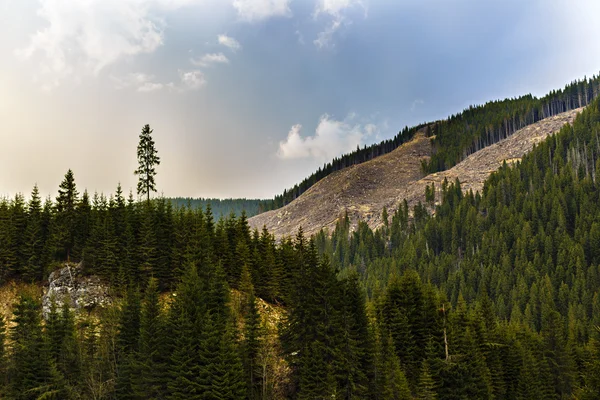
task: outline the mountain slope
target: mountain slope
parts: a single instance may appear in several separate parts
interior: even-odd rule
[[[438,189],[445,178],[452,182],[456,177],[461,181],[463,190],[481,190],[485,179],[505,161],[510,162],[518,160],[536,144],[557,131],[566,123],[572,123],[575,117],[582,109],[578,108],[540,121],[516,132],[508,138],[474,153],[449,170],[425,176],[421,168],[421,161],[428,160],[432,153],[431,139],[425,137],[424,129],[418,132],[410,142],[404,144],[392,152],[365,163],[353,166],[327,176],[291,203],[282,208],[264,213],[249,219],[251,227],[260,229],[265,226],[278,237],[294,234],[301,225],[306,234],[316,233],[322,228],[333,228],[339,216],[346,211],[354,224],[360,219],[366,222],[373,228],[381,224],[381,213],[384,207],[391,211],[395,210],[405,198],[411,207],[424,199],[425,186],[434,182]]]
[[[365,163],[352,166],[332,174],[321,180],[295,200],[282,208],[264,213],[249,219],[250,226],[260,229],[265,224],[270,232],[279,237],[292,234],[301,226],[309,234],[315,233],[324,227],[333,227],[338,217],[347,210],[351,219],[361,218],[367,222],[377,218],[384,206],[391,206],[390,201],[397,198],[405,185],[418,180],[424,176],[421,170],[421,160],[430,158],[432,148],[430,141],[421,130],[412,140],[392,152]]]

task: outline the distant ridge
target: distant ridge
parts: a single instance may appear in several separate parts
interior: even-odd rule
[[[201,208],[204,212],[210,204],[213,216],[217,219],[228,216],[232,213],[239,217],[244,211],[248,218],[258,214],[261,209],[261,204],[267,200],[255,199],[248,199],[244,198],[236,199],[230,198],[226,199],[210,198],[189,198],[177,197],[168,199],[175,208],[186,207],[190,207],[193,209]]]

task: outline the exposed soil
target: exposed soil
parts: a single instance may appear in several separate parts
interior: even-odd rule
[[[386,206],[391,214],[405,198],[411,208],[420,201],[424,201],[425,187],[434,181],[438,190],[446,177],[452,183],[458,176],[463,190],[480,191],[486,178],[501,166],[504,161],[513,162],[519,160],[538,143],[559,130],[566,123],[572,123],[575,117],[582,109],[577,109],[545,119],[518,131],[508,138],[473,154],[449,170],[424,176],[421,169],[421,161],[429,158],[432,150],[430,139],[426,138],[423,132],[418,132],[412,140],[392,152],[365,163],[353,166],[334,173],[321,180],[294,201],[282,208],[261,214],[249,219],[251,227],[261,229],[264,225],[279,238],[283,236],[294,235],[301,225],[306,234],[313,234],[324,228],[333,229],[338,218],[346,211],[354,225],[359,219],[368,223],[374,229],[382,224],[381,213]]]

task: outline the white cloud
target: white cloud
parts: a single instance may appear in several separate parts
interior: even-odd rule
[[[212,65],[221,63],[222,64],[229,64],[229,59],[222,53],[208,53],[197,59],[191,59],[190,61],[193,65],[201,67],[207,67]]]
[[[323,31],[318,34],[317,38],[312,42],[320,49],[332,46],[334,45],[333,38],[334,34],[338,31],[341,26],[343,21],[343,17],[339,17],[334,19],[328,27]]]
[[[165,85],[159,82],[155,82],[155,76],[137,72],[139,73],[130,73],[124,77],[120,77],[110,76],[114,83],[117,89],[123,89],[132,87],[141,92],[150,92],[162,89]]]
[[[166,89],[177,92],[181,92],[197,90],[203,87],[206,83],[205,77],[201,71],[197,70],[187,71],[179,70],[178,72],[180,81],[179,84],[172,82],[167,83],[157,82],[155,76],[142,73],[131,73],[123,77],[119,77],[111,76],[116,88],[119,89],[133,88],[139,92],[152,92]]]
[[[202,72],[198,70],[187,71],[183,71],[179,71],[182,86],[181,90],[197,90],[204,86],[206,82],[205,78]]]
[[[164,87],[164,84],[156,82],[145,82],[143,85],[139,86],[137,90],[140,92],[151,92],[155,91],[160,90]]]
[[[218,40],[219,44],[220,44],[227,47],[233,51],[236,51],[242,48],[239,42],[235,39],[224,34],[220,34],[222,35],[218,35]]]
[[[330,160],[344,153],[352,152],[356,147],[362,144],[364,139],[375,134],[378,130],[377,126],[373,124],[368,124],[363,126],[359,124],[351,124],[352,115],[342,121],[335,120],[325,113],[321,118],[313,136],[302,137],[300,133],[302,128],[300,124],[294,125],[290,130],[286,139],[280,142],[277,154],[279,158],[283,159],[314,158],[323,161]]]
[[[266,19],[274,17],[289,17],[292,15],[289,6],[290,0],[233,0],[233,6],[237,11],[239,18],[246,21],[251,22],[266,20]]]
[[[64,79],[70,77],[78,79],[85,75],[96,75],[107,66],[117,62],[123,58],[153,52],[164,43],[164,21],[156,15],[162,10],[174,10],[199,0],[39,0],[40,5],[37,12],[46,25],[31,36],[29,43],[26,47],[15,50],[16,55],[24,60],[30,60],[40,65],[37,79],[56,86]]]
[[[359,0],[320,0],[317,4],[313,15],[315,19],[321,15],[325,15],[331,19],[331,21],[323,31],[319,33],[313,43],[320,49],[334,46],[334,35],[342,26],[351,24],[352,22],[346,15],[347,11],[353,8],[360,7],[364,10],[365,19],[367,15],[367,8],[363,1]]]
[[[334,16],[339,16],[343,12],[348,9],[352,7],[360,6],[366,11],[366,7],[361,0],[320,0],[317,5],[315,11],[315,17],[322,13],[327,14]]]

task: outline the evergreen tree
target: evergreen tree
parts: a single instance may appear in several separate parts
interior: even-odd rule
[[[73,171],[69,169],[59,187],[58,195],[56,199],[56,225],[54,229],[54,239],[60,251],[66,255],[67,261],[70,261],[70,256],[74,246],[75,241],[77,218],[77,214],[78,190],[77,192]]]
[[[146,289],[141,309],[140,322],[139,345],[138,357],[136,361],[137,366],[134,381],[134,390],[137,398],[158,399],[163,399],[166,395],[166,386],[167,382],[166,377],[166,362],[165,345],[167,341],[166,333],[166,327],[159,300],[158,285],[156,279],[150,279],[149,283]]]
[[[6,323],[3,315],[0,312],[0,397],[4,394],[8,383],[7,376],[7,369],[6,334]]]
[[[135,362],[139,349],[140,325],[140,298],[138,290],[130,287],[127,292],[126,298],[121,310],[116,341],[117,348],[116,361],[116,382],[115,387],[118,399],[135,399],[133,385],[137,372]]]
[[[137,191],[138,195],[147,195],[147,202],[150,203],[150,193],[157,190],[155,181],[156,171],[155,167],[160,164],[160,159],[157,155],[157,151],[155,147],[155,143],[151,135],[153,132],[149,125],[145,125],[142,129],[139,139],[139,143],[137,149],[137,156],[139,165],[134,174],[139,176]]]
[[[260,398],[262,380],[260,375],[258,359],[260,350],[262,343],[263,334],[260,315],[258,311],[256,299],[252,291],[248,294],[247,307],[247,311],[245,317],[243,351],[243,360],[248,389],[247,388],[248,399],[256,399]]]
[[[44,269],[42,264],[43,260],[43,254],[45,238],[44,236],[42,216],[42,204],[37,185],[35,185],[32,191],[31,198],[28,205],[28,216],[26,226],[24,241],[24,262],[22,275],[24,280],[34,281],[42,279]]]
[[[36,399],[47,393],[53,393],[57,388],[52,388],[53,376],[51,357],[44,339],[40,317],[40,306],[30,295],[22,294],[14,308],[13,328],[11,326],[10,339],[12,345],[10,377],[10,392],[13,399]]]

